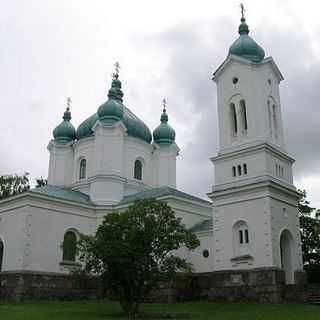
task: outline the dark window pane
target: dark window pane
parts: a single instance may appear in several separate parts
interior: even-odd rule
[[[246,228],[245,233],[245,242],[248,243],[249,243],[249,238],[248,231]]]
[[[86,159],[82,159],[80,162],[79,178],[79,179],[83,179],[86,178]]]
[[[236,176],[236,168],[234,165],[232,168],[232,172],[234,177]]]
[[[240,244],[243,244],[243,234],[242,230],[239,230],[239,240]]]
[[[76,236],[74,232],[70,231],[69,231],[65,233],[63,244],[63,261],[75,261],[76,255]]]
[[[4,245],[2,241],[0,239],[0,273],[2,270],[3,257],[4,253]]]
[[[142,164],[140,160],[136,160],[134,166],[134,178],[140,180],[142,180]]]

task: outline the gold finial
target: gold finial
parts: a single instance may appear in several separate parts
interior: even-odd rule
[[[165,113],[167,105],[167,101],[164,97],[162,101],[163,105],[163,110]]]
[[[240,3],[241,15],[241,17],[242,15],[241,20],[245,19],[244,16],[245,9],[243,3]]]
[[[67,103],[67,111],[71,110],[70,109],[70,106],[72,102],[71,97],[67,97],[66,101]]]
[[[119,63],[118,60],[115,64],[114,63],[115,71],[112,75],[113,79],[118,79],[119,75],[119,72],[121,68]]]

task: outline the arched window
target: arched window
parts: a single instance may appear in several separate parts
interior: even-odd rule
[[[140,160],[136,160],[134,164],[134,178],[138,180],[142,180],[142,162]]]
[[[268,105],[268,111],[269,127],[269,132],[270,138],[273,138],[273,134],[272,121],[272,112],[270,104],[270,100],[269,99],[267,103]]]
[[[276,142],[278,140],[278,136],[277,119],[277,109],[275,104],[273,104],[272,109],[272,116],[273,122],[274,134],[274,138]]]
[[[236,175],[236,167],[234,166],[232,168],[232,172],[234,178]]]
[[[79,179],[85,179],[86,177],[86,159],[82,159],[80,162],[79,175]]]
[[[242,174],[242,170],[241,165],[238,165],[237,169],[238,167],[238,175],[241,176]]]
[[[246,105],[244,100],[240,100],[240,105],[242,125],[245,132],[246,130],[247,132],[248,126],[247,120]]]
[[[67,231],[64,236],[63,245],[63,261],[69,261],[74,262],[76,259],[76,249],[77,237],[74,231]]]
[[[245,176],[247,173],[247,165],[245,162],[243,165],[243,172]]]
[[[4,245],[2,240],[0,238],[0,273],[2,270],[3,259],[4,253]]]
[[[237,117],[235,105],[236,104],[232,103],[230,105],[231,121],[232,134],[236,135],[238,130],[237,119]]]
[[[250,239],[248,226],[246,222],[244,221],[238,221],[234,226],[233,230],[233,234],[234,252],[235,256],[245,255],[249,253],[249,245]]]

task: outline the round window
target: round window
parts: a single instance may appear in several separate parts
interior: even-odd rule
[[[206,248],[205,251],[204,249],[202,253],[204,258],[208,258],[209,256],[209,252]]]
[[[233,84],[236,84],[237,83],[239,79],[237,77],[233,77],[232,80]]]

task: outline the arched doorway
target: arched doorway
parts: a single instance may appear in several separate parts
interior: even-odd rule
[[[4,251],[4,245],[2,240],[0,238],[0,273],[2,270],[3,259]]]
[[[292,250],[293,252],[293,239],[291,234],[288,230],[284,230],[281,234],[280,239],[280,248],[281,268],[285,270],[286,284],[290,284],[294,283],[294,279],[293,260],[292,262],[293,255]]]

